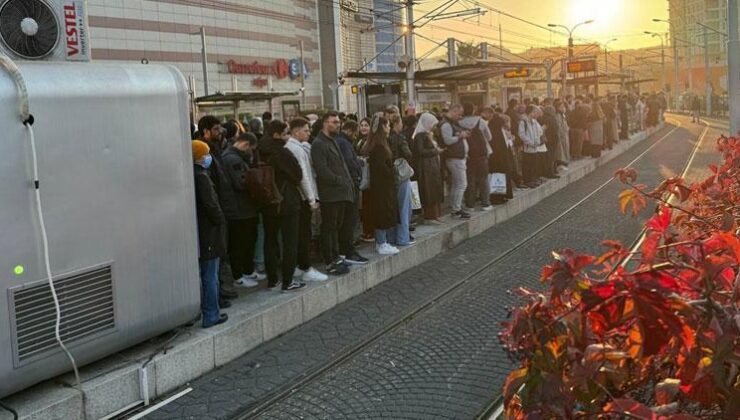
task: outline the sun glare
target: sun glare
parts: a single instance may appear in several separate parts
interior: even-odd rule
[[[622,14],[620,9],[624,4],[620,0],[570,0],[570,10],[569,14],[571,18],[571,24],[576,24],[591,19],[595,20],[599,27],[603,29],[609,26]],[[590,28],[591,31],[595,28]]]

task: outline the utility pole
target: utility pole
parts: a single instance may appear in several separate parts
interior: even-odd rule
[[[708,35],[707,27],[703,27],[704,54],[705,74],[705,99],[706,115],[710,116],[712,112],[711,95],[711,79],[710,74],[711,70],[709,60]]]
[[[301,39],[299,44],[300,48],[300,67],[299,72],[301,84],[301,111],[305,110],[305,99],[306,95],[305,90],[305,77],[304,68],[305,64],[304,57],[304,43]]]
[[[733,135],[737,134],[740,127],[740,40],[738,28],[738,0],[728,0],[728,19],[729,37],[727,49],[728,55],[728,85],[730,125],[730,134]]]
[[[415,69],[415,55],[414,38],[413,40],[414,32],[413,5],[413,0],[407,0],[406,3],[407,23],[406,38],[406,53],[409,58],[407,65],[406,72],[408,99],[408,104],[415,104],[416,100],[414,75]]]
[[[498,27],[499,31],[499,54],[502,58],[503,60],[503,51],[502,32],[502,28],[501,24],[500,13],[499,14],[499,23]]]
[[[208,96],[209,94],[208,64],[207,60],[206,39],[205,29],[202,25],[200,28],[200,34],[202,47],[201,52],[204,87],[204,96]]]
[[[571,62],[573,58],[573,50],[574,46],[573,39],[573,34],[576,29],[580,26],[592,23],[595,21],[593,20],[589,20],[579,23],[572,28],[570,28],[564,25],[549,23],[547,27],[557,27],[565,29],[568,33],[569,36],[568,41],[568,53],[567,60],[564,66],[563,76],[562,83],[563,84],[562,89],[563,93],[562,96],[565,97],[565,93],[567,80],[567,64]]]

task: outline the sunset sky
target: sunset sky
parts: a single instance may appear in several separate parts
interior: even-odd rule
[[[667,32],[667,24],[651,22],[653,18],[668,18],[668,2],[664,0],[476,0],[468,1],[462,0],[447,12],[476,8],[475,2],[545,26],[549,23],[562,24],[570,27],[585,20],[594,19],[594,23],[579,27],[573,37],[603,42],[615,38],[619,39],[609,44],[609,49],[629,49],[661,44],[658,39],[645,35],[643,31]],[[466,22],[459,18],[434,21],[419,29],[416,39],[417,56],[421,55],[435,45],[420,36],[425,36],[439,42],[449,37],[454,37],[462,41],[478,43],[485,40],[498,46],[498,32],[499,18],[502,25],[504,46],[517,53],[531,47],[543,47],[566,44],[565,38],[536,27],[496,13],[489,10],[484,16],[470,18]],[[415,19],[444,3],[444,0],[420,0],[415,9]],[[437,51],[443,55],[446,51],[442,48]]]

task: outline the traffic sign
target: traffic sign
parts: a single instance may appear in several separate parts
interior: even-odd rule
[[[512,70],[504,73],[504,78],[519,78],[528,77],[530,76],[529,69],[527,68],[519,68],[521,69]]]
[[[579,61],[569,62],[567,66],[568,73],[592,72],[596,71],[596,60],[588,60],[584,61]]]

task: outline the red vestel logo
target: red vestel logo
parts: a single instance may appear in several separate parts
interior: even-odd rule
[[[67,48],[66,52],[68,57],[76,56],[79,52],[79,41],[77,24],[77,13],[74,4],[66,4],[64,7],[64,18],[66,41]]]

